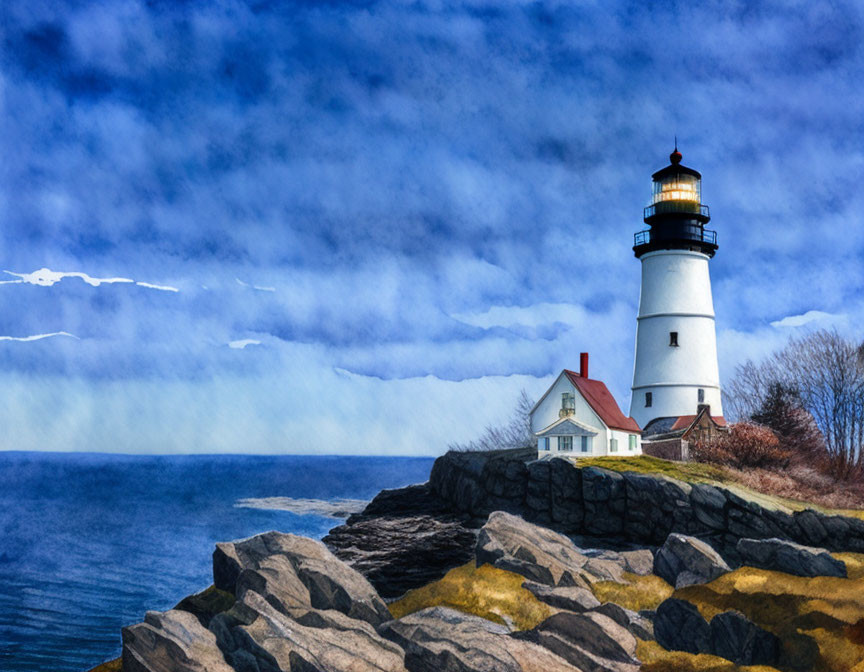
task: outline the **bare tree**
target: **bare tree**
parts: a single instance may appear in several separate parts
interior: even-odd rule
[[[531,430],[530,417],[530,412],[534,404],[524,389],[520,393],[515,409],[509,421],[501,427],[487,426],[481,436],[477,439],[464,444],[449,444],[448,449],[458,451],[484,451],[514,448],[525,448],[535,446],[536,438]]]
[[[732,411],[740,419],[756,417],[770,399],[770,395],[779,386],[790,391],[812,418],[824,441],[824,449],[836,475],[843,477],[864,474],[864,348],[844,338],[836,331],[821,330],[802,337],[791,339],[788,345],[758,365],[750,361],[737,368],[735,377],[727,386],[727,397]]]

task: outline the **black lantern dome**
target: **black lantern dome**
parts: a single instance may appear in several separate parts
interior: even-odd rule
[[[687,249],[704,253],[712,258],[717,249],[716,232],[703,228],[710,220],[709,207],[701,203],[701,173],[681,164],[682,156],[676,147],[670,157],[670,165],[652,174],[653,186],[651,203],[644,209],[644,222],[650,227],[635,234],[633,250],[637,257],[651,251],[666,249]]]

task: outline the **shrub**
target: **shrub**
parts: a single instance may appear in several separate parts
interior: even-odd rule
[[[698,461],[723,464],[735,467],[787,468],[793,454],[782,447],[775,433],[769,428],[749,422],[741,422],[730,426],[730,432],[716,435],[710,440],[695,443],[690,454]]]
[[[524,388],[520,393],[516,407],[510,419],[504,426],[487,426],[481,436],[477,439],[464,444],[456,443],[448,445],[449,450],[460,452],[474,452],[518,448],[528,448],[536,446],[536,438],[531,429],[531,422],[530,413],[533,403]]]

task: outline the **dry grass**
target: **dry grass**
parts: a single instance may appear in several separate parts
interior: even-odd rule
[[[642,576],[628,573],[624,573],[624,578],[628,583],[620,583],[609,581],[600,582],[592,584],[591,588],[597,599],[603,602],[613,602],[634,611],[646,609],[656,609],[660,603],[672,595],[673,589],[667,582],[655,575]]]
[[[788,672],[864,672],[864,554],[838,553],[833,555],[846,563],[848,578],[819,577],[808,578],[744,567],[729,573],[708,584],[691,586],[675,590],[659,577],[626,575],[627,585],[604,581],[590,586],[600,602],[611,601],[634,610],[653,609],[670,596],[686,600],[696,605],[707,620],[726,610],[736,609],[762,627],[776,634],[784,643],[784,656],[778,669]],[[774,668],[761,666],[739,667],[721,658],[667,651],[653,642],[640,642],[637,654],[643,665],[641,669],[646,672],[772,672]]]
[[[765,666],[739,666],[726,659],[705,654],[695,655],[683,652],[667,651],[654,641],[643,641],[639,640],[637,648],[637,656],[642,663],[640,672],[778,672],[776,668]]]
[[[864,519],[864,492],[858,487],[834,480],[804,466],[792,466],[781,472],[764,469],[751,468],[744,470],[726,466],[692,462],[677,462],[644,455],[644,456],[583,458],[578,460],[578,466],[594,466],[620,472],[629,471],[667,476],[691,483],[706,483],[733,490],[764,505],[794,510],[813,508],[829,514],[845,515]]]
[[[88,672],[122,672],[122,662],[121,658],[116,658],[118,659],[110,660],[93,668]]]
[[[495,568],[490,565],[483,565],[477,569],[472,562],[449,571],[442,579],[412,591],[389,605],[392,616],[396,619],[432,606],[444,606],[475,615],[522,630],[530,629],[558,611],[535,598],[522,584],[526,580],[520,575]]]
[[[742,469],[726,468],[730,475],[736,482],[750,489],[775,496],[796,504],[802,503],[815,506],[830,511],[864,518],[864,495],[857,485],[838,481],[831,477],[814,469],[799,465],[794,465],[783,471],[777,471],[766,469]]]
[[[833,672],[841,670],[864,672],[864,555],[842,554],[841,558],[849,562],[850,579],[826,577],[807,578],[745,567],[725,575],[706,585],[691,586],[675,591],[675,596],[694,603],[707,620],[727,609],[736,609],[761,626],[779,636],[784,643],[783,669],[800,671]]]

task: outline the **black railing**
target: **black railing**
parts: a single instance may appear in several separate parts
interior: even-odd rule
[[[643,218],[647,219],[657,214],[673,213],[691,213],[710,218],[710,211],[707,205],[693,203],[685,201],[662,201],[643,208]]]
[[[634,246],[646,245],[652,242],[656,242],[666,240],[689,240],[706,243],[713,245],[717,245],[717,233],[713,230],[704,229],[698,226],[680,226],[672,230],[663,231],[650,229],[641,231],[634,234]]]

